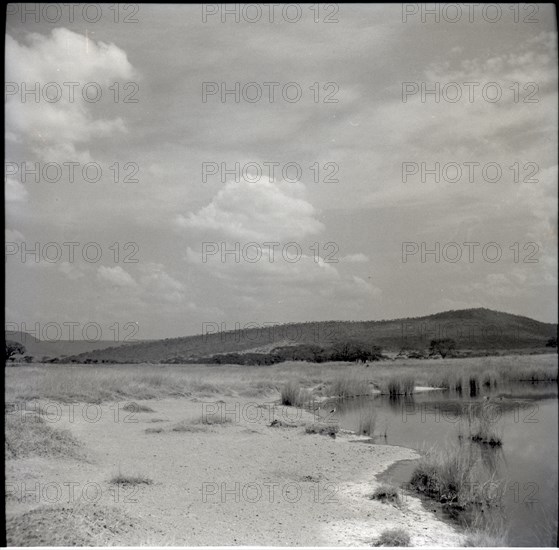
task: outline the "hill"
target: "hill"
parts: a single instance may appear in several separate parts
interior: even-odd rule
[[[104,349],[111,347],[118,347],[122,345],[131,345],[131,343],[124,342],[118,343],[108,340],[104,341],[102,340],[89,342],[84,340],[57,340],[49,341],[39,340],[29,333],[18,331],[5,331],[5,339],[21,343],[25,348],[25,355],[32,356],[37,360],[41,360],[44,358],[52,358],[66,356],[72,356]]]
[[[278,347],[303,345],[327,347],[346,342],[358,342],[366,346],[380,346],[384,352],[397,353],[402,350],[427,350],[432,339],[451,338],[455,340],[457,351],[497,353],[513,352],[526,353],[545,349],[546,342],[557,335],[557,324],[545,323],[521,316],[481,308],[443,312],[423,317],[376,321],[332,321],[284,324],[266,327],[224,332],[217,331],[217,324],[213,333],[169,339],[147,341],[81,353],[68,359],[78,362],[111,362],[125,363],[148,362],[191,362],[206,359],[217,354],[254,352],[267,353]]]

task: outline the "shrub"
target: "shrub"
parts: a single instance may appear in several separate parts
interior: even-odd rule
[[[443,339],[439,339],[431,340],[429,349],[430,355],[440,354],[441,357],[444,358],[456,350],[456,344],[455,340],[448,338]]]

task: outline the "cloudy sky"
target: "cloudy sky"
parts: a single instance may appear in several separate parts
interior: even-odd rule
[[[284,15],[279,8],[270,24],[267,10],[257,23],[209,13],[203,21],[202,6],[140,5],[136,14],[111,11],[106,4],[98,21],[95,13],[25,14],[15,5],[7,18],[6,50],[6,161],[7,321],[14,323],[99,323],[105,340],[112,337],[109,326],[138,323],[138,338],[172,337],[202,332],[202,323],[241,324],[338,319],[361,320],[416,316],[451,309],[486,307],[557,323],[557,36],[553,6],[540,4],[535,15],[503,5],[499,21],[493,13],[465,12],[457,23],[411,13],[404,23],[399,5],[341,5],[337,13],[312,13],[307,4]],[[441,247],[439,263],[433,254],[421,258],[421,245],[430,250]],[[40,246],[39,261],[20,252],[34,248]],[[446,243],[459,243],[463,257],[453,263],[457,248]],[[442,167],[439,182],[429,171],[436,165]],[[441,93],[420,95],[422,84]],[[239,82],[240,96],[219,93],[234,89]],[[220,254],[238,246],[241,254]],[[403,262],[402,247],[411,252]]]

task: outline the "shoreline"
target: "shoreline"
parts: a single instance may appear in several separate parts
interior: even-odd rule
[[[370,544],[385,528],[400,527],[408,531],[413,546],[459,546],[463,538],[454,528],[427,511],[417,497],[405,496],[400,507],[369,500],[369,495],[381,483],[377,477],[400,460],[416,458],[419,454],[409,448],[375,444],[353,445],[360,437],[344,430],[336,438],[304,433],[304,426],[315,421],[315,416],[301,409],[274,405],[274,418],[297,419],[298,428],[270,427],[270,417],[263,414],[254,422],[248,414],[256,412],[255,401],[262,402],[262,413],[269,403],[262,399],[200,394],[196,397],[135,400],[139,404],[152,408],[153,412],[134,413],[136,422],[115,422],[113,403],[97,405],[103,414],[98,422],[87,422],[77,413],[72,422],[68,414],[52,427],[66,429],[83,445],[88,461],[66,458],[34,457],[6,460],[6,482],[16,484],[31,479],[40,484],[72,482],[80,484],[95,483],[102,489],[102,497],[96,505],[115,505],[139,521],[138,530],[112,542],[123,546],[134,543],[156,545],[168,540],[177,545],[216,545],[361,546]],[[152,484],[138,487],[136,503],[114,502],[109,479],[118,472],[128,475],[144,475],[153,480]],[[234,416],[234,421],[200,426],[193,423],[205,411],[214,411],[217,405]],[[6,503],[8,518],[52,503],[23,502],[12,496]],[[181,422],[187,422],[187,432],[172,431]],[[271,487],[277,488],[273,499],[264,491]],[[255,491],[262,490],[262,497],[255,501]],[[145,433],[148,428],[162,430],[157,433]]]

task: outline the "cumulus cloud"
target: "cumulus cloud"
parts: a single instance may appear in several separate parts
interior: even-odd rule
[[[159,263],[150,263],[140,268],[141,274],[139,281],[143,292],[171,303],[179,303],[183,301],[185,297],[185,288],[184,284],[177,280],[167,273],[163,264]]]
[[[33,33],[27,35],[24,44],[7,35],[6,40],[6,134],[11,142],[20,142],[23,135],[38,156],[47,161],[67,160],[69,152],[73,159],[81,155],[80,160],[88,161],[87,152],[77,150],[77,145],[82,145],[93,139],[127,131],[122,118],[95,118],[92,106],[97,104],[85,101],[82,94],[85,84],[95,83],[105,94],[109,93],[108,86],[116,80],[127,80],[134,77],[134,70],[127,58],[126,53],[115,45],[101,42],[63,28],[56,28],[48,35]],[[21,93],[24,88],[28,91],[38,90],[39,102],[34,93],[27,93],[23,102]],[[63,83],[78,83],[74,87]]]
[[[100,266],[97,271],[97,275],[100,280],[109,282],[112,285],[119,287],[135,287],[137,283],[129,273],[119,266],[112,267]]]
[[[178,217],[177,222],[180,227],[199,230],[206,235],[228,240],[242,239],[246,242],[283,241],[287,239],[299,239],[322,232],[324,226],[316,217],[316,211],[312,204],[305,199],[305,187],[301,182],[291,183],[283,181],[274,181],[263,175],[257,182],[251,182],[244,179],[227,182],[208,205],[194,213]]]
[[[178,226],[197,231],[206,244],[206,254],[187,246],[186,260],[208,279],[235,294],[278,303],[291,303],[299,300],[312,302],[318,295],[340,305],[343,300],[359,297],[363,299],[377,296],[379,291],[361,279],[340,273],[337,262],[331,262],[317,254],[304,238],[315,237],[325,230],[313,206],[306,198],[304,184],[270,180],[264,176],[257,183],[244,180],[228,182],[215,196],[209,204],[196,212],[179,218]],[[350,260],[356,262],[368,260],[363,254],[353,254]]]

